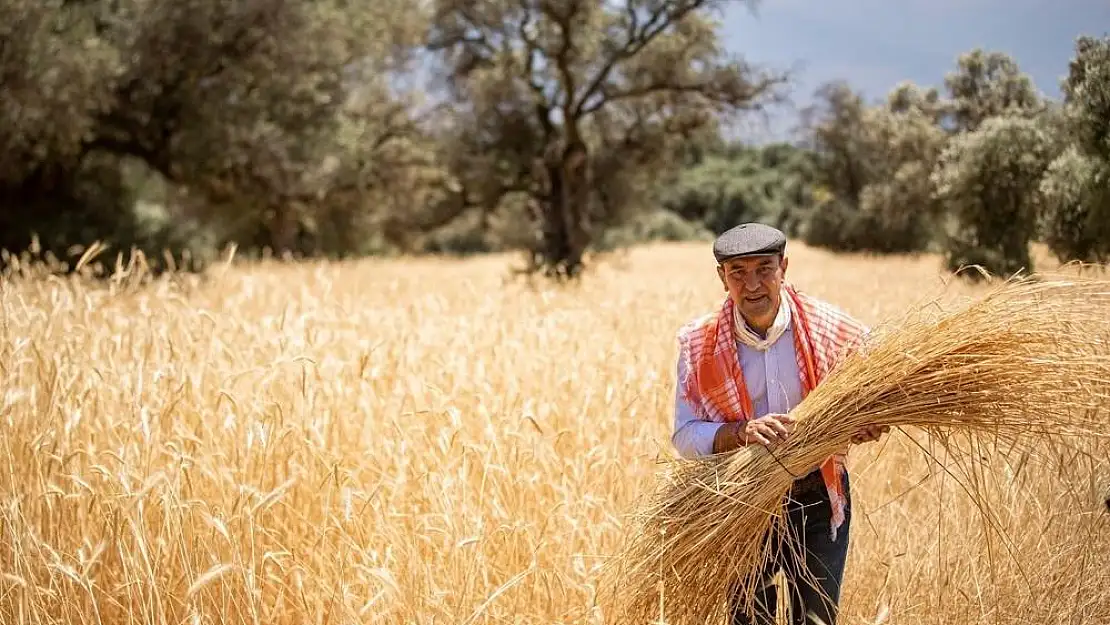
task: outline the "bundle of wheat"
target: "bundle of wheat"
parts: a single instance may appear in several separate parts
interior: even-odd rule
[[[1095,280],[1006,282],[987,295],[948,312],[929,307],[878,328],[863,350],[845,359],[794,411],[798,430],[774,451],[752,446],[729,455],[676,463],[641,515],[641,520],[622,553],[610,566],[602,600],[609,622],[686,624],[720,622],[727,608],[725,598],[739,592],[750,599],[754,575],[767,554],[766,534],[782,519],[783,503],[793,480],[849,444],[853,434],[866,424],[919,428],[947,445],[952,434],[970,434],[983,441],[1031,449],[1043,438],[1107,434],[1105,411],[1110,407],[1110,283]]]

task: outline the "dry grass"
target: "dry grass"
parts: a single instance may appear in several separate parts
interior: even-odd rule
[[[600,623],[594,600],[599,567],[621,547],[635,500],[652,489],[669,446],[676,327],[717,302],[721,293],[704,247],[672,246],[637,252],[576,288],[536,290],[501,283],[507,260],[372,262],[238,268],[201,285],[104,290],[61,281],[5,285],[0,293],[0,598],[0,622],[21,623]],[[1104,572],[1110,551],[1110,526],[1099,496],[1110,475],[1103,462],[1023,467],[1017,491],[1009,464],[992,466],[994,523],[1014,540],[1007,551],[945,466],[951,460],[916,434],[898,433],[852,454],[854,520],[843,610],[845,623],[1017,623],[1059,614],[1086,623],[1110,616],[1110,593]],[[879,261],[795,249],[789,277],[802,289],[833,300],[872,324],[942,292],[936,258]],[[975,292],[958,284],[944,291],[944,298]],[[1032,561],[1038,576],[1022,577]]]
[[[606,585],[623,623],[645,623],[662,614],[668,623],[695,624],[720,621],[725,610],[719,598],[743,589],[748,598],[761,580],[752,576],[766,557],[764,536],[783,521],[781,508],[792,481],[848,445],[854,433],[868,425],[920,428],[953,454],[966,481],[960,483],[976,500],[985,519],[992,520],[996,503],[980,499],[997,488],[986,476],[1026,462],[1059,463],[1059,449],[1098,451],[1110,435],[1110,282],[1069,280],[1005,284],[968,304],[942,313],[927,309],[881,327],[862,353],[848,359],[793,411],[801,429],[787,442],[771,452],[761,447],[748,447],[734,454],[678,463],[644,513],[645,523],[628,543],[629,549],[607,572],[615,581]],[[1040,560],[1027,563],[1025,573],[1039,579],[1057,572]],[[1102,604],[1104,588],[1090,586],[1093,603]],[[1007,487],[1021,496],[1022,479],[1008,479]],[[1053,620],[1075,616],[1052,611]],[[1098,455],[1083,460],[1100,462]]]

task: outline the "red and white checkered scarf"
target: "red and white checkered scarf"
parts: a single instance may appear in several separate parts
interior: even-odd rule
[[[718,310],[686,324],[679,333],[679,341],[687,372],[686,379],[680,381],[684,397],[689,402],[698,418],[717,422],[746,421],[753,417],[752,403],[746,388],[739,362],[738,348],[734,338],[735,307],[728,296]],[[782,304],[789,305],[798,368],[801,380],[803,398],[824,379],[839,359],[860,345],[868,328],[835,306],[799,292],[789,285],[783,285]],[[837,529],[844,522],[846,500],[843,488],[844,456],[839,454],[828,458],[821,466],[821,473],[832,503],[832,532],[835,539]]]

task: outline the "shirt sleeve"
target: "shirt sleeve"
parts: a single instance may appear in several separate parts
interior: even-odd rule
[[[718,428],[724,424],[698,419],[695,415],[693,408],[683,397],[682,390],[682,381],[686,374],[686,368],[684,360],[680,356],[677,369],[678,376],[676,385],[674,415],[674,428],[672,436],[672,443],[681,456],[689,459],[712,454],[713,442]]]

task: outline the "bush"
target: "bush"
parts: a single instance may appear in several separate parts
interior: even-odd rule
[[[422,238],[418,251],[423,253],[440,254],[455,256],[466,256],[499,251],[500,247],[491,234],[487,225],[483,220],[481,212],[475,210],[462,215],[443,227],[439,228]]]
[[[135,251],[143,254],[151,271],[156,274],[169,269],[196,271],[203,269],[207,254],[201,232],[190,224],[177,221],[161,207],[140,200],[140,185],[129,173],[125,162],[117,156],[100,152],[92,152],[84,158],[81,164],[47,189],[47,185],[29,185],[25,193],[11,193],[0,206],[0,247],[19,258],[26,252],[39,260],[57,259],[53,270],[64,272],[72,271],[81,255],[96,243],[102,248],[97,260],[109,271],[118,253],[126,262]]]
[[[1036,218],[1041,204],[1040,181],[1052,158],[1052,142],[1038,121],[1020,117],[994,117],[988,119],[975,131],[955,137],[942,154],[939,165],[933,176],[937,199],[952,218],[954,227],[945,238],[946,264],[951,269],[970,263],[980,264],[991,274],[1009,275],[1018,270],[1033,271],[1028,245],[1036,230]]]
[[[1110,168],[1099,159],[1087,157],[1072,146],[1051,163],[1046,172],[1039,189],[1044,201],[1042,212],[1038,217],[1038,232],[1046,245],[1062,261],[1104,262],[1110,258]]]
[[[677,183],[661,190],[661,203],[664,208],[690,222],[700,223],[710,232],[718,234],[744,222],[758,221],[780,228],[789,236],[797,235],[811,202],[812,189],[802,156],[788,151],[782,146],[770,146],[760,149],[743,148],[728,156],[708,159],[692,169],[682,172]]]
[[[858,210],[840,198],[826,195],[810,213],[801,230],[801,238],[808,245],[839,251],[851,252],[861,250],[861,227]]]
[[[603,233],[594,246],[595,251],[610,251],[638,244],[653,242],[676,242],[702,240],[711,240],[714,235],[702,225],[689,221],[666,209],[658,209],[653,211],[642,213],[620,227],[610,229]]]

